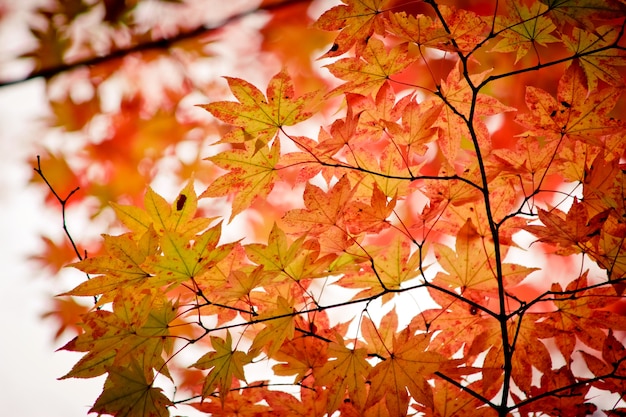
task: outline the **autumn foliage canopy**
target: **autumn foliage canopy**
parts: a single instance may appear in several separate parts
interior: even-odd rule
[[[211,416],[499,416],[514,415],[583,416],[601,411],[614,416],[626,414],[626,310],[626,127],[624,89],[626,2],[620,0],[466,1],[343,0],[339,2],[273,1],[223,17],[219,24],[194,33],[191,19],[143,28],[138,23],[142,2],[107,1],[101,21],[111,42],[104,46],[89,38],[71,40],[72,24],[93,12],[94,2],[73,1],[39,12],[48,22],[31,29],[41,45],[29,54],[40,71],[65,65],[67,72],[47,76],[53,124],[66,134],[86,136],[79,152],[49,147],[40,159],[33,180],[47,180],[65,210],[81,204],[91,205],[93,219],[108,218],[112,232],[95,242],[75,242],[92,248],[72,262],[68,245],[47,239],[48,250],[38,258],[51,266],[63,258],[88,276],[76,288],[64,288],[51,315],[64,330],[77,332],[62,348],[85,354],[63,378],[107,377],[90,411],[113,416],[163,416],[183,414],[192,407]],[[105,91],[125,85],[116,107],[106,103]],[[170,11],[192,4],[152,2]],[[80,83],[89,87],[79,99],[73,90]],[[68,64],[100,57],[86,66]]]

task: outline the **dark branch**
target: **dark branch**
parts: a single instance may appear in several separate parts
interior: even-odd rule
[[[34,170],[42,179],[61,206],[62,214],[62,227],[66,236],[68,239],[78,259],[82,261],[87,257],[87,252],[81,254],[67,226],[66,215],[66,206],[71,197],[79,190],[79,186],[74,189],[64,198],[58,195],[58,194],[43,172],[39,155],[37,155],[37,166]],[[94,304],[98,303],[98,297],[94,295]],[[90,279],[89,274],[86,274],[87,279]]]
[[[191,30],[181,32],[173,36],[140,43],[129,47],[111,51],[105,55],[91,57],[73,62],[65,63],[56,66],[35,70],[24,78],[0,82],[0,88],[11,85],[17,84],[40,77],[50,78],[64,72],[70,71],[83,66],[94,66],[130,55],[135,53],[153,50],[167,50],[179,42],[201,36],[224,27],[233,22],[261,11],[272,11],[287,6],[300,3],[308,3],[312,0],[283,0],[282,2],[272,3],[231,16],[218,24],[213,26],[203,25]]]

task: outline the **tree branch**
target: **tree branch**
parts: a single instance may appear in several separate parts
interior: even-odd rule
[[[171,37],[167,37],[141,43],[125,48],[113,50],[106,55],[94,56],[84,59],[72,62],[65,63],[55,66],[36,70],[23,78],[4,81],[0,81],[0,88],[25,82],[36,78],[43,77],[47,79],[64,72],[70,71],[83,66],[93,66],[119,59],[135,53],[153,50],[167,50],[179,42],[197,37],[222,28],[231,23],[253,14],[264,11],[269,12],[279,9],[283,7],[300,3],[309,3],[313,0],[285,0],[277,2],[262,5],[257,8],[240,13],[229,17],[218,24],[213,26],[203,25],[191,30],[181,32]]]

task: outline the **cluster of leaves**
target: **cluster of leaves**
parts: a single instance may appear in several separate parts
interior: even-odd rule
[[[626,389],[626,316],[620,314],[626,283],[626,166],[626,122],[618,117],[623,111],[626,5],[618,1],[549,0],[542,2],[498,1],[486,6],[447,6],[433,0],[401,7],[391,0],[347,0],[321,14],[314,27],[336,34],[324,58],[337,83],[314,93],[298,93],[287,69],[270,78],[265,93],[241,78],[225,78],[236,101],[217,101],[201,106],[231,129],[222,135],[207,163],[221,172],[199,195],[191,179],[171,203],[149,188],[141,204],[112,204],[128,233],[103,237],[104,253],[72,264],[92,277],[63,295],[97,297],[96,307],[82,317],[82,332],[63,347],[86,354],[65,377],[108,376],[92,412],[129,416],[167,416],[172,406],[190,405],[210,415],[400,416],[410,414],[449,416],[478,412],[482,415],[588,415],[599,408],[590,398],[599,392],[617,394],[612,404],[600,406],[611,416],[626,411],[619,403]],[[254,210],[263,213],[268,232],[261,243],[223,237],[224,216],[204,216],[200,203],[216,204],[228,200],[231,221]],[[331,105],[340,108],[314,137],[296,134],[293,126],[312,122]],[[168,398],[155,382],[159,375],[171,380],[185,399]],[[549,260],[543,268],[528,261],[539,252]],[[521,239],[530,234],[536,243],[524,254]],[[571,266],[561,278],[552,269]],[[198,356],[185,364],[186,353],[199,351]]]

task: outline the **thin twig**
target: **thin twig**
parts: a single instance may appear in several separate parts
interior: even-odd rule
[[[66,236],[70,243],[78,259],[81,261],[87,258],[87,252],[81,254],[67,226],[66,215],[66,207],[68,202],[75,193],[79,191],[80,187],[75,188],[63,199],[57,192],[44,174],[41,165],[40,155],[37,155],[37,166],[34,170],[46,184],[50,191],[59,203],[61,207],[62,215],[62,227]],[[94,303],[97,304],[98,300],[97,296],[94,296]],[[87,279],[91,279],[88,273],[86,273]]]

